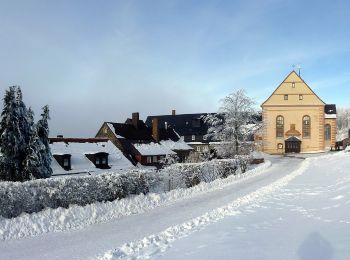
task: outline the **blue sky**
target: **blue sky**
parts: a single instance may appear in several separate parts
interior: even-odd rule
[[[142,118],[156,114],[169,114],[173,108],[179,113],[212,112],[217,110],[219,100],[236,89],[245,88],[249,96],[255,98],[258,104],[264,101],[292,69],[292,65],[300,63],[302,67],[301,75],[313,90],[327,103],[335,103],[340,107],[349,106],[350,84],[350,34],[349,1],[288,1],[277,0],[255,1],[194,1],[188,0],[168,1],[94,1],[90,0],[80,1],[10,1],[0,0],[0,96],[9,85],[20,85],[23,90],[25,102],[33,107],[36,113],[40,115],[40,107],[48,103],[51,109],[51,135],[62,134],[66,136],[94,136],[103,121],[122,121],[133,112],[139,111]]]

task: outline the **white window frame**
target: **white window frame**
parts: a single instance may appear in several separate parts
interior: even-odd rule
[[[195,141],[195,137],[197,136],[193,135],[191,137],[192,141]]]
[[[151,156],[148,156],[146,157],[147,163],[152,163],[152,157]]]

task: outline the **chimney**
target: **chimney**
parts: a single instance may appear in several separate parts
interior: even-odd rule
[[[138,112],[134,112],[133,114],[132,112],[132,125],[137,129],[138,129],[139,123],[139,114]]]
[[[157,143],[160,141],[159,134],[159,119],[157,118],[153,118],[152,123],[152,136]]]
[[[176,110],[172,110],[172,115],[175,116],[176,114]]]

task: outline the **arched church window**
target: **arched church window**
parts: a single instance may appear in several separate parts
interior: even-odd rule
[[[303,131],[302,129],[303,134],[303,138],[310,138],[311,134],[311,121],[310,116],[307,115],[303,117]]]
[[[278,117],[277,115],[276,122],[276,137],[283,137],[284,135],[284,120],[283,116],[279,115]]]
[[[328,124],[326,124],[325,127],[325,140],[330,140],[331,138],[331,126]]]

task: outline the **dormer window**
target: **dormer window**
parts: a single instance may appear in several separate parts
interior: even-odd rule
[[[295,88],[295,82],[292,82],[292,88]]]
[[[71,155],[69,154],[54,154],[53,156],[58,163],[63,169],[67,171],[71,170]]]
[[[90,154],[85,154],[88,159],[94,164],[96,168],[103,169],[110,169],[110,167],[108,164],[108,153],[102,152],[98,152],[100,153]]]
[[[286,93],[284,96],[284,100],[288,100],[288,95]]]

